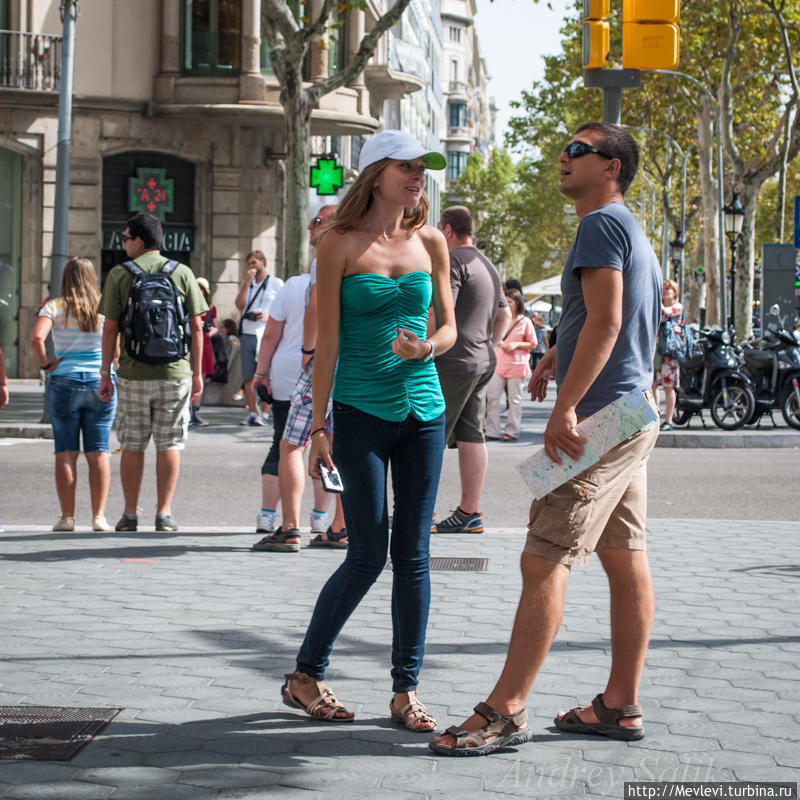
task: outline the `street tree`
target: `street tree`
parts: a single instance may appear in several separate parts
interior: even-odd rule
[[[363,36],[357,50],[347,65],[333,74],[309,80],[303,78],[303,64],[314,47],[323,47],[328,36],[340,27],[342,17],[356,9],[363,10],[367,8],[366,0],[357,0],[344,4],[334,0],[308,1],[304,6],[305,14],[298,19],[293,12],[292,3],[285,0],[262,0],[262,34],[268,43],[272,68],[280,87],[280,101],[284,111],[286,136],[285,251],[287,276],[303,272],[307,258],[308,234],[306,227],[308,219],[308,169],[310,161],[310,124],[312,113],[322,96],[354,81],[362,72],[373,55],[381,36],[399,20],[411,0],[396,0],[387,11],[377,18],[372,29]]]
[[[475,221],[475,242],[505,275],[519,277],[526,252],[525,230],[530,221],[526,218],[524,203],[520,202],[521,198],[519,170],[525,166],[517,167],[505,149],[498,148],[493,150],[485,161],[477,151],[470,154],[464,169],[452,189],[454,196],[471,210]]]

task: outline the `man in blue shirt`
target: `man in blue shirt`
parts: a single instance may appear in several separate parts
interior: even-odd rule
[[[607,685],[589,706],[558,715],[554,723],[563,731],[628,740],[645,736],[637,694],[654,612],[654,596],[645,546],[646,492],[646,461],[658,435],[658,426],[650,426],[613,448],[597,463],[531,505],[528,536],[521,561],[523,588],[505,665],[495,688],[462,727],[453,727],[430,744],[435,752],[448,755],[481,755],[531,739],[525,706],[530,689],[561,623],[565,591],[572,565],[585,565],[591,552],[596,552],[608,577],[611,596],[612,667]],[[558,396],[544,435],[546,453],[558,464],[564,456],[579,459],[585,440],[577,431],[577,423],[637,387],[650,393],[652,362],[660,313],[661,276],[656,256],[641,227],[623,202],[638,165],[638,149],[632,137],[621,127],[605,123],[592,123],[582,126],[559,157],[560,191],[574,202],[580,224],[562,275],[563,307],[557,343],[540,361],[528,385],[533,399],[544,400],[549,380],[557,380]]]

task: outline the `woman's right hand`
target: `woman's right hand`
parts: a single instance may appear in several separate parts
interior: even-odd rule
[[[320,478],[319,465],[324,464],[329,469],[334,469],[334,464],[331,457],[329,437],[321,432],[311,437],[308,466],[309,475],[313,478]]]

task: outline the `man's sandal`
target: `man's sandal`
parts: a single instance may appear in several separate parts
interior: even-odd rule
[[[479,702],[473,710],[485,719],[487,724],[478,730],[468,731],[456,726],[450,727],[444,732],[456,738],[455,746],[447,746],[433,742],[429,742],[429,748],[434,752],[441,755],[470,757],[486,755],[498,750],[530,741],[533,735],[527,725],[527,711],[524,709],[516,714],[509,716],[502,715],[496,712],[484,702]]]
[[[555,724],[560,730],[570,733],[597,735],[615,739],[628,741],[642,739],[645,734],[643,726],[635,727],[627,727],[619,724],[620,720],[641,717],[642,713],[641,706],[637,704],[624,706],[616,708],[607,708],[604,703],[602,694],[598,694],[592,701],[592,707],[599,722],[584,722],[579,715],[580,707],[573,708],[561,717],[554,720]]]
[[[319,533],[309,541],[309,547],[345,549],[348,547],[347,529],[345,528],[338,532],[334,532],[330,526],[325,533]]]
[[[433,716],[421,702],[414,697],[411,701],[404,706],[398,711],[394,709],[394,697],[390,702],[390,712],[392,721],[404,727],[408,730],[414,732],[429,733],[435,729],[436,725],[436,720]],[[430,723],[430,727],[416,727],[420,723]]]
[[[324,682],[315,679],[305,673],[297,671],[285,675],[286,681],[281,688],[281,693],[284,704],[291,707],[303,709],[308,715],[319,721],[338,723],[350,723],[354,721],[354,715],[339,703],[332,691]],[[301,684],[314,683],[318,694],[317,698],[306,705],[291,692],[288,682],[293,680]],[[336,716],[340,711],[350,715],[346,717]]]

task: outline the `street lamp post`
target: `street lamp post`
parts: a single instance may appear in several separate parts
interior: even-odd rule
[[[736,283],[736,255],[739,239],[741,235],[744,221],[745,209],[740,202],[738,193],[733,192],[731,203],[724,207],[725,229],[731,248],[731,265],[730,269],[731,283],[731,296],[729,326],[735,333],[735,319],[736,307],[735,303]]]
[[[679,285],[679,295],[678,300],[683,303],[683,285],[684,281],[683,268],[683,258],[685,242],[681,230],[677,230],[675,238],[670,243],[670,258],[673,268],[673,276],[677,277],[677,281]]]

